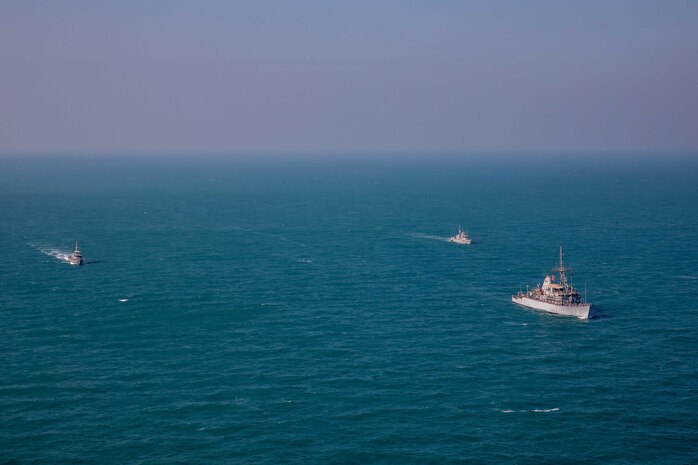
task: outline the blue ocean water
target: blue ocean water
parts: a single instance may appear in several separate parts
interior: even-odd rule
[[[685,464],[698,462],[698,162],[686,159],[558,157],[342,157],[334,159],[219,159],[190,157],[171,158],[0,158],[0,461],[4,463],[42,463],[437,464],[466,463]],[[599,317],[586,321],[544,314],[512,305],[510,295],[540,281],[555,262],[562,244],[577,288],[586,288]],[[79,239],[87,265],[74,268],[61,259]],[[469,247],[445,241],[461,224],[475,240]]]

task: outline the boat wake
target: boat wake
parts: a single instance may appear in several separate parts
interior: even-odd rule
[[[39,246],[32,245],[32,246],[44,254],[66,263],[69,263],[69,258],[72,252],[73,251],[63,249],[59,249],[51,247]]]
[[[231,230],[241,231],[249,233],[272,238],[296,245],[301,247],[308,248],[313,248],[312,246],[307,244],[287,237],[283,235],[260,230],[241,227],[230,227]]]
[[[434,240],[439,241],[448,242],[449,237],[444,237],[432,235],[417,233],[409,235],[414,238],[423,239]]]

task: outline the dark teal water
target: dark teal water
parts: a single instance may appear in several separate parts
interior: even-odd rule
[[[494,159],[403,158],[275,161],[204,159],[0,159],[0,463],[58,463],[421,464],[479,463],[688,464],[698,461],[698,161],[625,158],[621,160],[498,157]],[[600,317],[585,321],[538,313],[512,305],[509,297],[521,287],[538,282],[555,262],[559,245],[563,245],[578,288],[585,286]],[[73,268],[59,258],[78,239],[89,264]],[[445,241],[461,224],[475,240],[471,247],[458,246]]]

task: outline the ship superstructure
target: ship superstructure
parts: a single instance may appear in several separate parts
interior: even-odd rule
[[[75,246],[75,250],[69,255],[68,256],[68,262],[72,265],[83,265],[84,263],[84,259],[82,254],[78,247],[78,243],[76,240]]]
[[[525,292],[521,291],[512,297],[512,302],[531,308],[562,315],[576,316],[581,319],[590,319],[590,310],[592,305],[586,302],[586,298],[582,299],[579,293],[570,283],[569,276],[572,272],[572,268],[564,266],[563,259],[563,250],[560,246],[560,259],[559,266],[553,268],[552,273],[545,276],[544,282]],[[556,273],[558,277],[556,283]]]

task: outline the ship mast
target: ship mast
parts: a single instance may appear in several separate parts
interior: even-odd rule
[[[560,285],[561,283],[566,290],[568,287],[568,282],[566,273],[573,270],[570,268],[566,268],[563,263],[563,249],[560,245],[560,259],[559,266],[553,269],[553,271],[558,272],[560,276]]]
[[[564,268],[563,267],[563,249],[561,245],[560,247],[560,269]]]

